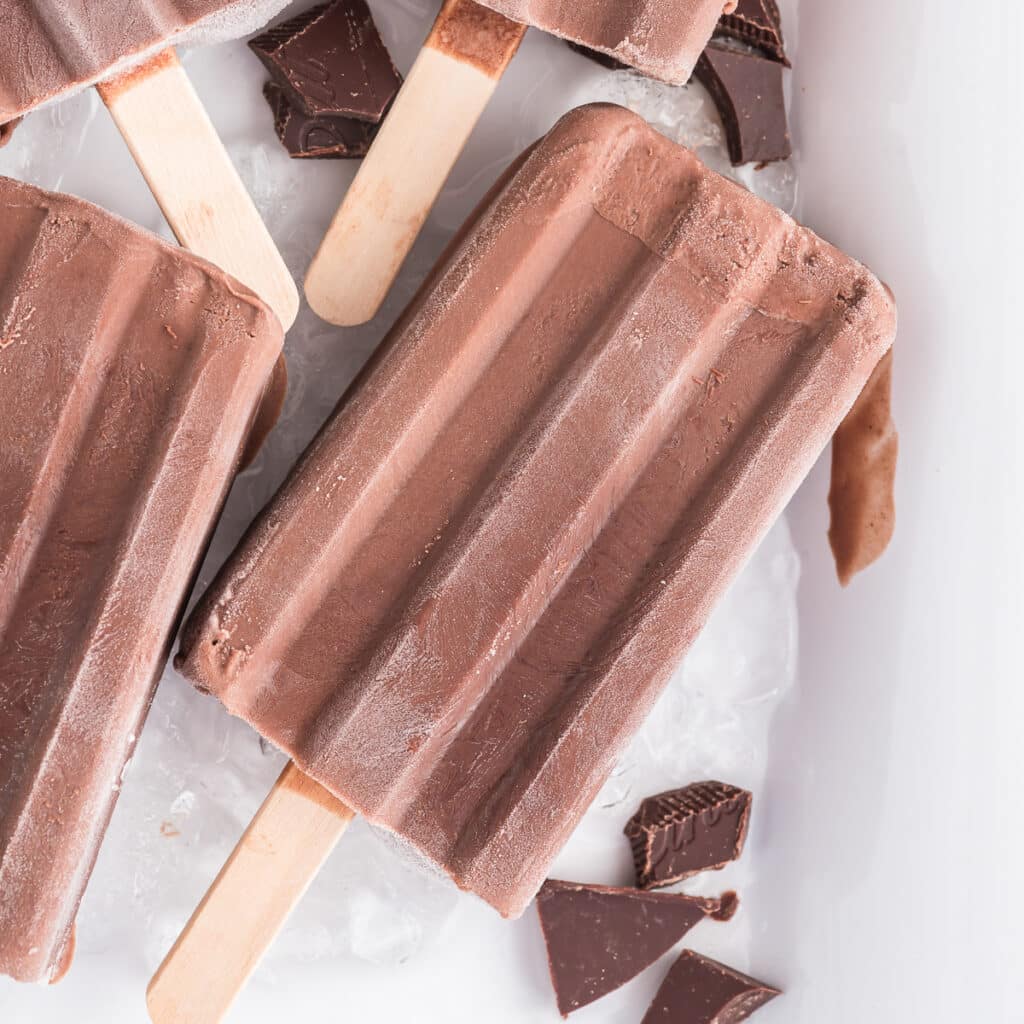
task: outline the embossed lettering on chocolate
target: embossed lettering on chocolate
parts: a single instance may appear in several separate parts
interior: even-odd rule
[[[692,155],[622,108],[591,105],[568,114],[497,189],[454,245],[203,599],[184,633],[179,663],[188,676],[295,758],[298,765],[360,813],[394,831],[508,916],[520,913],[725,589],[821,452],[894,336],[896,312],[886,291],[869,271],[752,194],[709,171]]]
[[[254,294],[210,264],[83,201],[0,178],[0,971],[21,980],[54,980],[70,958],[74,918],[185,598],[237,465],[242,444],[283,342],[279,321]]]

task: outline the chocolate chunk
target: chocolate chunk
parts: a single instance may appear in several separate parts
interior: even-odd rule
[[[16,128],[22,122],[20,117],[0,125],[0,148],[8,144]]]
[[[630,888],[617,888],[547,880],[537,896],[537,907],[547,948],[552,981],[560,1013],[565,1016],[619,988],[657,960],[704,917],[727,921],[735,911],[739,901],[733,892],[718,899],[699,898],[682,894],[646,893]]]
[[[264,95],[274,115],[275,130],[280,140],[293,158],[329,159],[358,158],[366,154],[377,130],[377,126],[351,118],[324,116],[314,117],[292,106],[286,93],[273,81],[264,84]]]
[[[752,795],[744,789],[714,781],[706,781],[645,799],[624,830],[632,846],[638,888],[647,889],[670,885],[702,871],[722,868],[741,854],[747,836]]]
[[[860,396],[833,438],[831,482],[829,501],[831,516],[829,538],[840,582],[845,587],[855,575],[875,562],[887,549],[895,529],[895,482],[899,443],[892,411],[893,353],[891,349],[876,368]]]
[[[781,15],[776,0],[740,0],[736,9],[732,14],[723,14],[716,28],[714,37],[732,39],[758,49],[775,60],[788,67],[790,63],[785,53]]]
[[[735,165],[753,162],[764,164],[788,158],[791,154],[791,142],[788,127],[782,81],[783,65],[757,53],[743,51],[721,43],[711,42],[696,64],[695,76],[711,95],[723,121],[731,161]]]
[[[779,995],[781,991],[687,949],[681,955],[670,970],[643,1019],[642,1024],[737,1024],[748,1019],[755,1011]]]
[[[401,85],[401,79],[381,39],[364,0],[332,0],[279,25],[250,41],[249,45],[268,69],[275,82],[286,92],[293,107],[311,116],[344,116],[375,123],[380,121]]]
[[[612,70],[630,70],[629,66],[621,62],[609,54],[591,49],[591,48],[575,42],[567,41],[568,46],[578,53],[588,58],[606,68]]]

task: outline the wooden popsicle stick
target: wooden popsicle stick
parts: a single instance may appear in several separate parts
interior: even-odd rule
[[[477,122],[523,38],[526,28],[468,0],[446,0],[423,47],[336,215],[308,271],[304,287],[310,306],[324,319],[337,325],[359,325],[376,315]]]
[[[221,1021],[355,814],[290,762],[152,979],[147,990],[147,1004],[153,1024],[211,1024]]]
[[[274,310],[286,331],[294,323],[299,303],[296,285],[173,49],[166,50],[139,67],[96,86],[178,240],[185,247],[223,268],[259,295]]]

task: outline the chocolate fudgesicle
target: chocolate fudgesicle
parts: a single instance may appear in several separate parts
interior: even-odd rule
[[[638,890],[547,880],[537,895],[537,906],[548,954],[551,977],[560,1013],[564,1016],[618,989],[647,968],[704,919],[727,920],[733,916],[739,902],[732,892],[716,900],[680,894],[645,893]]]
[[[651,77],[674,84],[686,84],[722,13],[735,11],[736,0],[592,0],[584,3],[567,3],[563,0],[480,0],[481,4],[516,22],[533,26],[591,50],[606,55]]]
[[[208,591],[183,633],[179,665],[189,678],[251,724],[354,810],[397,834],[507,916],[520,914],[723,593],[829,440],[893,338],[896,314],[888,292],[866,269],[743,188],[729,183],[626,109],[598,104],[569,113],[517,164],[465,228]]]
[[[0,123],[15,119],[45,102],[61,97],[145,61],[167,46],[195,41],[213,42],[242,36],[265,24],[288,0],[177,0],[173,3],[137,0],[128,5],[97,0],[0,0]]]
[[[787,159],[792,152],[783,85],[784,66],[776,60],[752,51],[748,52],[713,40],[706,48],[695,67],[695,77],[707,89],[721,116],[731,162],[735,165],[750,163],[762,164]]]
[[[252,293],[212,265],[80,200],[0,178],[0,972],[25,981],[52,980],[68,961],[75,915],[190,587],[283,341],[280,322]]]
[[[692,951],[685,950],[670,970],[643,1019],[642,1024],[740,1024],[767,1003],[781,994],[779,990]]]
[[[711,781],[696,784],[645,799],[624,830],[633,850],[637,886],[646,889],[673,884],[705,870],[720,869],[740,856],[746,839],[752,797],[749,792],[727,784]]]

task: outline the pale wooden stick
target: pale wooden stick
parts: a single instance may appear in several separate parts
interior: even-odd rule
[[[96,86],[180,244],[231,273],[268,303],[287,331],[296,318],[299,300],[296,285],[173,50],[167,49],[142,66]]]
[[[469,137],[527,29],[468,0],[447,0],[306,274],[305,289],[309,304],[324,319],[337,325],[356,325],[370,320],[379,309]]]
[[[354,813],[290,762],[152,979],[147,990],[147,1004],[153,1024],[212,1024],[220,1022],[352,819]]]

